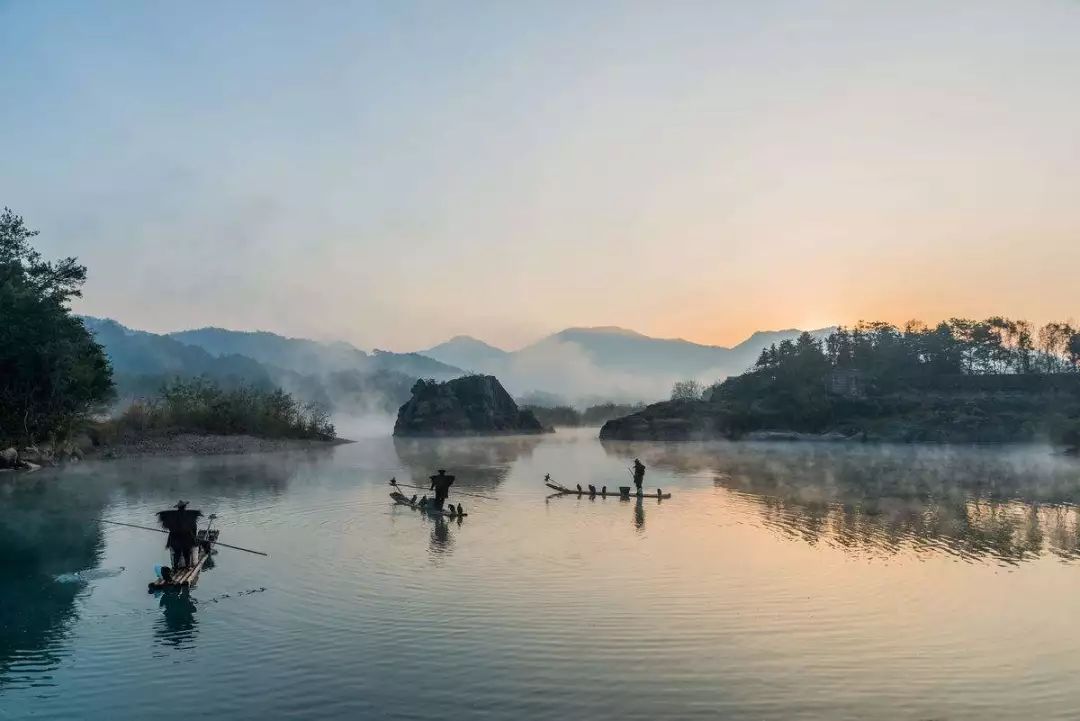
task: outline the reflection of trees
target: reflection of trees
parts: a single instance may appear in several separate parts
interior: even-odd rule
[[[196,508],[201,498],[208,497],[229,499],[253,495],[276,497],[284,493],[290,482],[297,474],[327,458],[325,449],[316,451],[244,455],[120,460],[98,465],[94,470],[94,478],[119,490],[130,500],[143,500],[147,498],[160,498],[162,485],[167,483],[177,496],[190,500]]]
[[[39,664],[56,664],[59,660],[50,650],[75,616],[75,599],[82,586],[78,583],[58,583],[53,580],[59,574],[90,570],[99,563],[104,543],[99,517],[106,496],[94,486],[62,489],[46,471],[0,480],[0,586],[5,617],[0,626],[0,689],[9,678],[9,668],[14,656],[29,654],[38,655]]]
[[[47,469],[31,474],[5,474],[0,479],[0,610],[0,688],[13,679],[9,669],[13,657],[34,655],[40,665],[59,662],[51,650],[75,618],[75,600],[83,584],[54,582],[56,575],[87,571],[98,566],[105,547],[100,519],[107,504],[119,493],[129,502],[161,501],[164,488],[169,499],[185,498],[208,513],[204,499],[226,500],[251,495],[281,494],[294,476],[325,457],[325,451],[298,453],[192,458],[148,458],[86,463],[61,469]],[[164,608],[166,627],[177,618],[174,608]],[[164,561],[164,540],[147,533],[147,542],[160,543]],[[146,517],[145,525],[154,525],[154,519]]]
[[[448,473],[458,476],[453,489],[493,490],[507,477],[513,464],[521,457],[530,455],[543,439],[533,436],[510,436],[478,439],[420,438],[393,437],[394,447],[401,464],[408,469],[413,480],[418,485],[424,485],[430,475],[440,468],[446,469]]]
[[[1074,505],[1080,500],[1080,464],[1033,449],[801,444],[654,444],[604,443],[607,453],[624,459],[638,455],[654,470],[713,477],[715,485],[736,492],[743,501],[756,507],[767,527],[813,544],[823,543],[852,550],[894,552],[905,549],[1020,562],[1048,552],[1069,559],[1080,556],[1080,515]]]

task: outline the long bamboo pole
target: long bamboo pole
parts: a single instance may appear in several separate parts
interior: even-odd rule
[[[459,490],[455,490],[452,492],[456,495],[470,496],[487,500],[499,500],[493,497]],[[430,490],[429,487],[420,486],[398,482],[395,480],[390,480],[389,485],[393,486],[404,487],[422,490]]]
[[[135,528],[145,530],[162,533],[167,533],[169,532],[159,528],[149,527],[128,523],[112,521],[105,519],[101,519],[104,523]],[[269,557],[269,554],[259,551],[232,545],[218,541],[214,541],[212,545],[219,546],[223,546],[232,549],[246,552],[267,557]]]

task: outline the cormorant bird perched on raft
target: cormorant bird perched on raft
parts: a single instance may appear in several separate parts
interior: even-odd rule
[[[187,501],[179,501],[175,506],[175,510],[169,510],[161,511],[156,514],[160,524],[168,533],[166,548],[170,549],[172,565],[174,569],[192,565],[192,552],[196,544],[197,526],[198,518],[202,516],[201,511],[197,510],[187,510]]]

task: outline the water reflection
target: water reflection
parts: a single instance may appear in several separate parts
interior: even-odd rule
[[[48,471],[25,476],[10,475],[0,482],[0,586],[2,593],[0,605],[0,687],[19,680],[9,673],[13,664],[40,669],[54,668],[60,661],[59,643],[76,616],[76,599],[86,586],[81,582],[58,582],[55,578],[87,573],[99,565],[104,545],[102,529],[97,519],[104,504],[105,494],[92,488],[81,494],[69,494],[60,490]]]
[[[414,483],[427,486],[427,478],[441,467],[457,477],[454,489],[493,490],[506,480],[514,463],[520,458],[530,456],[543,439],[536,436],[509,436],[500,438],[470,439],[403,438],[393,437],[395,451],[401,464],[408,469]]]
[[[451,549],[452,540],[448,522],[443,516],[432,517],[433,522],[430,537],[430,549],[433,554],[441,554],[448,553]]]
[[[643,533],[645,524],[645,512],[643,503],[644,499],[641,497],[637,497],[634,506],[634,525],[636,530]]]
[[[430,524],[430,530],[428,538],[428,553],[433,561],[437,561],[453,552],[455,533],[462,527],[466,519],[462,517],[450,518],[438,515],[430,515],[405,506],[393,504],[390,512],[404,516],[409,524]]]
[[[105,578],[98,571],[104,551],[104,534],[100,519],[117,499],[132,505],[174,503],[177,498],[226,500],[255,494],[272,497],[283,494],[293,478],[325,460],[326,452],[261,455],[257,456],[204,458],[136,459],[94,462],[25,474],[3,474],[0,485],[0,687],[20,683],[15,666],[40,670],[54,667],[62,660],[64,634],[77,619],[77,599],[88,590],[87,581]],[[181,630],[187,622],[174,601],[162,601],[165,614],[163,630]],[[148,534],[147,543],[163,544],[164,538],[156,539]],[[144,525],[156,525],[148,509]],[[78,582],[59,582],[55,579],[74,579]]]
[[[178,592],[170,592],[160,593],[159,607],[162,611],[162,616],[156,623],[154,629],[154,636],[157,643],[164,646],[175,648],[187,648],[192,647],[197,629],[195,615],[198,607],[187,588]]]
[[[712,478],[715,486],[732,492],[739,503],[756,510],[764,526],[810,544],[826,544],[854,552],[895,553],[903,549],[946,553],[969,559],[993,559],[1013,565],[1048,553],[1069,560],[1080,557],[1080,516],[1075,505],[1080,501],[1080,464],[1036,448],[975,448],[796,444],[640,444],[604,443],[605,452],[623,459],[639,453],[654,471]]]

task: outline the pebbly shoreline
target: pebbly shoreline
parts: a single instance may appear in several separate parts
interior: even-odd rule
[[[345,439],[326,440],[265,438],[248,435],[221,435],[176,432],[145,435],[129,435],[95,443],[87,436],[55,446],[45,444],[17,449],[13,447],[0,450],[0,471],[33,471],[45,466],[55,466],[87,460],[107,460],[140,457],[167,457],[256,454],[289,451],[326,449],[353,441]]]

